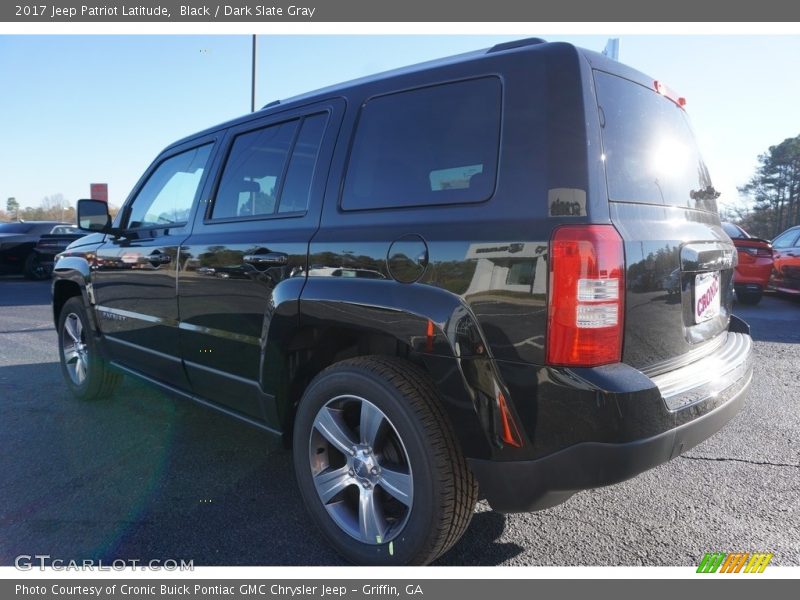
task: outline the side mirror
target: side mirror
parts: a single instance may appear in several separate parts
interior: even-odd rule
[[[106,233],[111,230],[111,218],[108,209],[107,203],[99,200],[89,199],[80,199],[77,203],[77,224],[79,229],[92,232],[99,232]]]

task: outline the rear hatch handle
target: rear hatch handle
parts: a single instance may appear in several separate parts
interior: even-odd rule
[[[680,252],[681,270],[686,273],[716,271],[731,269],[737,265],[737,254],[734,246],[718,242],[697,242],[683,245]]]

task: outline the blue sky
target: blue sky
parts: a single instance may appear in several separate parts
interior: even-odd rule
[[[37,206],[43,197],[61,192],[69,202],[88,195],[90,182],[108,182],[111,202],[119,206],[148,164],[164,146],[178,138],[250,111],[250,35],[103,36],[99,35],[0,35],[0,209],[11,195],[23,206]],[[786,138],[800,134],[800,35],[766,36],[710,35],[700,36],[620,36],[620,60],[664,82],[688,99],[687,106],[702,150],[724,205],[737,203],[736,186],[745,183],[754,170],[758,154]],[[371,73],[491,45],[520,36],[395,35],[259,35],[257,105]],[[570,36],[546,35],[547,40],[565,40],[598,51],[604,48],[608,35]]]

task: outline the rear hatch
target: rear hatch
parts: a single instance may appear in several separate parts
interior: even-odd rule
[[[736,251],[721,227],[716,204],[717,195],[699,152],[683,106],[684,102],[660,84],[633,71],[622,70],[624,76],[596,69],[593,73],[601,132],[611,220],[624,240],[626,279],[623,361],[652,376],[676,368],[710,352],[724,341],[732,305],[732,279]]]

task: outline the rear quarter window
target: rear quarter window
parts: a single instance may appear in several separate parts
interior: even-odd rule
[[[416,89],[373,98],[363,105],[353,143],[341,203],[343,210],[355,210],[478,202],[488,199],[493,193],[497,172],[501,116],[501,83],[495,76]]]

